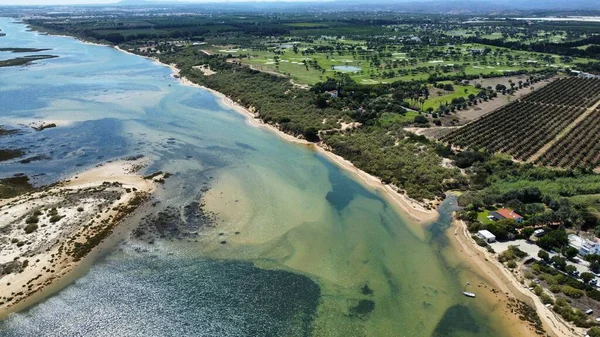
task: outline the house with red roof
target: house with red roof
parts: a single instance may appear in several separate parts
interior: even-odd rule
[[[502,219],[510,219],[514,220],[518,223],[520,223],[523,221],[523,217],[517,213],[513,210],[508,208],[501,208],[494,212],[489,212],[490,216],[492,216],[495,221]]]

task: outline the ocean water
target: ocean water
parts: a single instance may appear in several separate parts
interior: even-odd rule
[[[0,178],[24,172],[38,185],[51,183],[106,161],[141,154],[152,161],[146,172],[162,170],[173,174],[155,197],[161,202],[154,212],[170,208],[183,212],[186,205],[202,200],[219,219],[217,227],[204,229],[194,240],[159,240],[152,245],[129,238],[98,260],[85,275],[43,302],[0,322],[0,336],[399,336],[506,336],[499,324],[486,314],[490,308],[464,297],[458,268],[449,265],[444,258],[444,232],[450,222],[451,200],[442,205],[440,221],[427,228],[412,223],[377,190],[367,187],[309,147],[288,143],[267,130],[249,126],[244,117],[220,104],[219,99],[206,90],[183,86],[172,77],[169,69],[144,58],[129,55],[108,47],[85,44],[71,38],[40,35],[9,18],[0,18],[0,29],[8,35],[0,38],[0,47],[52,48],[44,53],[60,56],[24,67],[0,68],[0,124],[18,127],[22,134],[0,138],[0,148],[24,148],[30,162],[0,162]],[[23,124],[41,120],[59,122],[59,127],[37,132]]]

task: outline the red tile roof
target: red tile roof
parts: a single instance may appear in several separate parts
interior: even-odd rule
[[[512,209],[503,208],[496,211],[497,213],[505,218],[509,219],[513,219],[515,220],[519,218],[523,218],[523,217],[512,210]]]

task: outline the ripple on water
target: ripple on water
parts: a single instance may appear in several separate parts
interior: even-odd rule
[[[24,313],[14,315],[0,324],[4,337],[51,336],[252,336],[310,336],[312,322],[320,297],[320,288],[307,277],[284,271],[258,269],[252,263],[236,262],[152,258],[146,257],[123,257],[100,263],[91,270],[89,274],[54,297]]]

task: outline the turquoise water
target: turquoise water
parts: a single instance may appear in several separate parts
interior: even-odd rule
[[[0,124],[20,127],[21,135],[0,138],[0,147],[26,148],[27,157],[38,159],[29,163],[9,162],[0,163],[0,177],[21,173],[34,177],[34,184],[48,184],[108,160],[142,154],[152,161],[147,171],[163,170],[174,174],[155,196],[160,202],[152,213],[171,208],[183,212],[186,205],[202,200],[221,220],[215,229],[208,228],[193,240],[160,240],[152,245],[130,237],[93,265],[87,274],[47,300],[0,323],[1,336],[465,336],[504,336],[500,329],[485,315],[486,307],[463,297],[457,269],[448,265],[443,257],[444,231],[449,221],[450,204],[443,205],[443,217],[427,231],[408,222],[377,190],[367,188],[312,149],[286,142],[265,129],[249,126],[242,116],[222,106],[214,95],[205,90],[179,85],[167,69],[148,60],[105,47],[85,44],[70,38],[39,35],[8,19],[0,17],[0,27],[8,36],[0,38],[0,47],[50,48],[59,58],[40,61],[28,67],[0,68]],[[37,120],[56,121],[60,127],[36,132],[22,125]]]
[[[361,68],[354,66],[333,66],[334,70],[340,71],[353,72],[357,72],[361,70]]]

